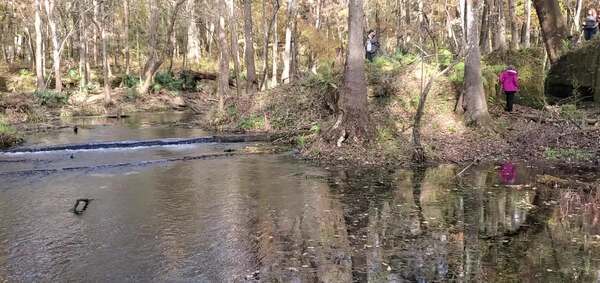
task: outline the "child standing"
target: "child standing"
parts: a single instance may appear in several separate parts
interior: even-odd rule
[[[513,65],[509,65],[499,76],[499,81],[503,91],[506,96],[506,106],[505,110],[508,112],[512,112],[513,110],[514,96],[519,90],[518,73]]]

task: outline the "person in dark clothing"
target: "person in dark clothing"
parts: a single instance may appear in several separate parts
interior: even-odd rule
[[[594,37],[598,30],[598,23],[597,14],[596,10],[592,8],[588,10],[588,16],[585,18],[583,26],[584,37],[586,41],[590,40]]]
[[[378,42],[376,37],[376,33],[373,29],[368,32],[368,37],[366,42],[365,44],[366,54],[366,58],[371,62],[372,62],[376,55],[379,48],[379,42]]]
[[[513,106],[515,94],[519,91],[519,84],[518,73],[513,65],[509,65],[506,70],[502,72],[499,76],[499,82],[502,88],[502,90],[506,96],[506,106],[505,110],[508,112],[513,112]]]

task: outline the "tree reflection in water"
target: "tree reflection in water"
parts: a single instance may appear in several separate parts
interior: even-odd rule
[[[471,170],[458,182],[454,180],[455,168],[449,166],[424,170],[417,168],[411,171],[402,171],[389,175],[378,172],[337,172],[330,181],[333,194],[338,196],[345,211],[345,218],[352,255],[352,275],[355,281],[379,282],[384,281],[400,282],[473,281],[573,281],[596,282],[600,268],[599,257],[594,254],[600,251],[597,241],[593,241],[595,235],[600,232],[597,224],[600,219],[598,193],[589,193],[578,191],[560,191],[552,188],[522,189],[499,186],[497,172],[484,167]]]

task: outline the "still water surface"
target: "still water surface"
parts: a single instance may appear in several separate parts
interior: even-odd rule
[[[600,194],[529,186],[543,169],[518,168],[515,183],[526,186],[504,186],[494,165],[469,169],[460,180],[454,177],[462,168],[447,166],[424,169],[384,171],[350,171],[312,167],[287,155],[257,155],[162,163],[157,165],[94,169],[55,173],[13,174],[34,167],[64,167],[74,162],[95,164],[222,152],[224,148],[244,146],[209,144],[182,147],[108,150],[76,153],[76,159],[70,159],[63,153],[0,156],[0,281],[35,282],[83,281],[102,282],[245,282],[250,281],[273,282],[473,282],[598,282],[600,275]],[[78,216],[69,211],[77,198],[94,198],[87,211]],[[32,160],[46,160],[36,166]]]

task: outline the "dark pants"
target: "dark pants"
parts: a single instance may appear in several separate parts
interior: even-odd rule
[[[374,59],[376,54],[376,52],[366,52],[366,57],[371,63]]]
[[[513,107],[515,94],[517,92],[513,91],[504,91],[504,92],[506,95],[506,106],[505,110],[508,112],[512,112],[513,111]]]
[[[584,28],[584,37],[586,41],[591,40],[597,32],[598,30],[598,28]]]

